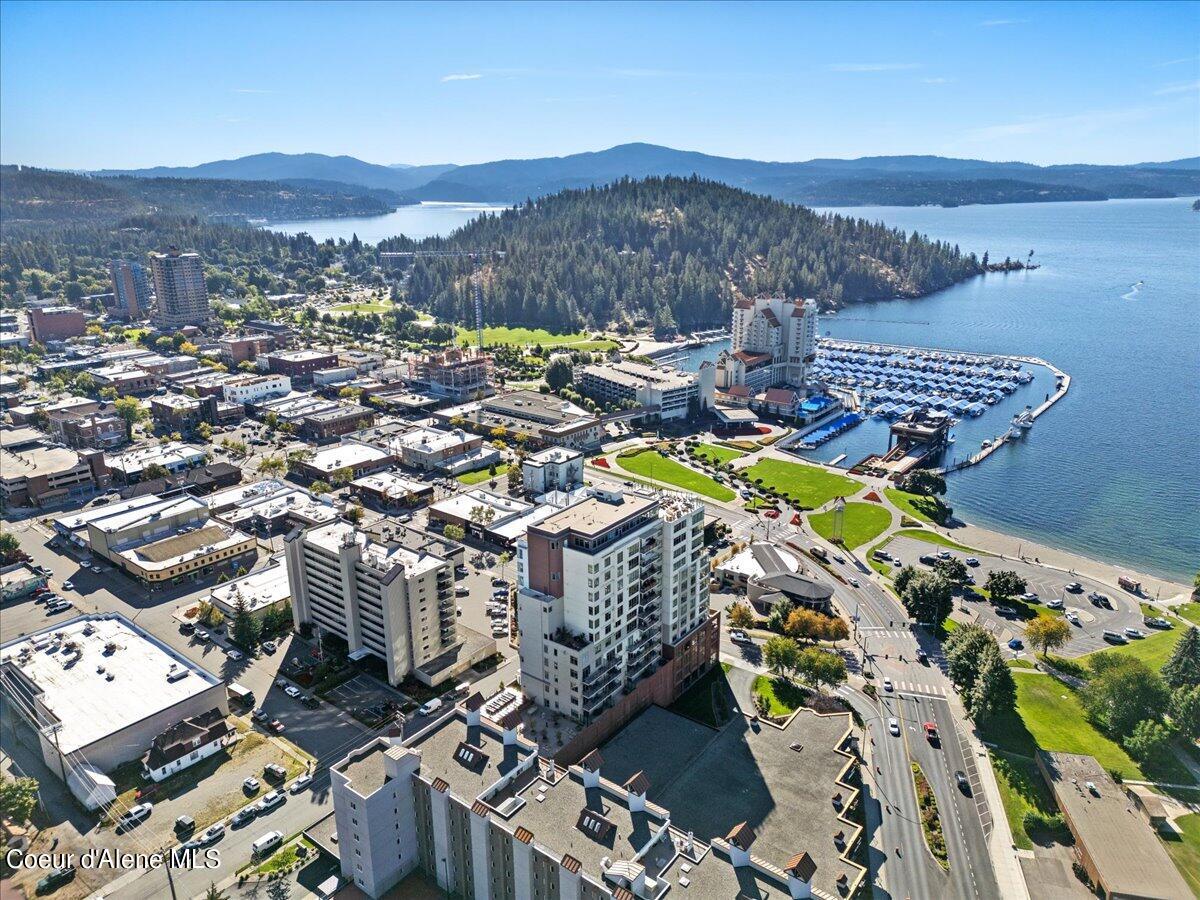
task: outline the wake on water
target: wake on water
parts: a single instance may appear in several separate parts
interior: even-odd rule
[[[1143,281],[1139,281],[1132,285],[1131,284],[1131,289],[1126,293],[1122,295],[1121,299],[1130,300],[1136,299],[1140,292],[1141,288],[1144,283]]]

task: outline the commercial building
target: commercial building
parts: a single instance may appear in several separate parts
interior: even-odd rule
[[[34,340],[41,344],[83,335],[86,330],[86,318],[80,310],[72,306],[39,307],[28,310],[29,323]]]
[[[302,421],[302,435],[315,442],[327,441],[371,426],[375,420],[375,414],[372,409],[355,403],[339,402],[330,409],[318,411],[304,417]]]
[[[250,615],[260,617],[268,612],[282,609],[291,600],[291,589],[286,565],[281,561],[276,560],[269,565],[216,587],[212,590],[209,600],[230,621],[241,604]]]
[[[318,370],[337,366],[337,354],[309,349],[276,351],[257,357],[257,365],[260,370],[264,370],[272,374],[285,375],[300,384],[311,383],[312,374]]]
[[[569,492],[547,495],[554,501],[535,504],[478,488],[452,495],[428,506],[429,521],[453,525],[463,528],[465,533],[477,539],[502,547],[511,548],[526,534],[528,528],[543,521],[561,509],[584,499],[588,495],[583,491]]]
[[[275,349],[276,343],[273,336],[264,334],[248,334],[246,335],[224,335],[218,341],[218,345],[221,361],[228,366],[235,369],[241,362],[252,362],[256,360],[257,356]]]
[[[188,325],[205,326],[210,322],[211,314],[201,258],[196,252],[184,253],[172,246],[166,253],[150,253],[150,259],[156,302],[152,319],[156,328],[167,333],[173,333]]]
[[[580,449],[599,445],[606,435],[599,418],[576,405],[550,394],[542,394],[536,391],[520,390],[434,412],[434,418],[443,423],[453,425],[462,422],[478,433],[487,434],[498,428],[513,436],[523,435],[535,445],[551,445]]]
[[[153,308],[153,302],[149,280],[143,266],[136,262],[118,259],[110,262],[109,268],[112,285],[113,303],[114,312],[119,316],[131,320],[141,318]]]
[[[154,738],[149,749],[142,759],[144,775],[154,782],[159,782],[215,754],[236,739],[236,731],[229,722],[225,712],[216,707],[204,713],[184,719],[168,728]]]
[[[296,627],[307,625],[333,632],[347,642],[352,660],[373,656],[385,662],[388,680],[396,685],[458,644],[453,567],[446,559],[424,552],[415,552],[394,541],[379,541],[341,520],[309,529],[294,531],[285,539],[285,549]]]
[[[479,397],[491,393],[490,376],[493,358],[475,348],[451,348],[444,351],[413,355],[406,362],[405,380],[413,389],[458,402]]]
[[[493,447],[484,443],[481,437],[467,432],[460,428],[445,430],[429,427],[419,427],[388,439],[385,444],[391,453],[407,466],[424,471],[436,471],[456,475],[488,467],[501,461],[501,454]]]
[[[661,900],[664,896],[826,898],[851,895],[863,879],[863,870],[843,856],[838,845],[850,847],[857,841],[857,828],[839,817],[830,801],[834,790],[848,802],[858,793],[841,779],[829,782],[833,789],[816,805],[783,789],[773,793],[762,784],[745,793],[762,804],[775,798],[783,809],[759,811],[775,820],[790,818],[790,848],[784,857],[767,860],[749,852],[760,824],[751,825],[740,797],[715,804],[712,792],[723,776],[692,790],[694,805],[703,804],[732,823],[709,837],[675,822],[675,809],[649,798],[667,791],[673,779],[661,767],[613,777],[599,751],[568,767],[539,755],[539,746],[520,734],[523,715],[501,695],[488,701],[476,694],[409,738],[379,737],[330,767],[341,875],[370,897],[380,897],[411,872],[418,870],[449,895],[487,900],[558,898],[565,900]],[[814,775],[844,776],[854,757],[823,742],[835,732],[848,737],[848,716],[837,716],[803,741],[831,765],[812,766]],[[781,740],[769,762],[804,766]],[[700,747],[713,740],[711,730],[682,719],[707,736],[692,735]],[[651,767],[657,748],[644,747],[644,762]],[[676,761],[703,762],[710,754]],[[723,757],[714,759],[716,769],[727,764]],[[762,774],[750,767],[745,779]]]
[[[68,400],[43,407],[47,431],[69,447],[78,448],[110,449],[126,443],[128,439],[128,429],[124,419],[117,414],[113,404],[88,400],[84,398],[69,398]]]
[[[527,494],[539,495],[558,490],[568,490],[583,483],[583,456],[581,452],[559,447],[551,447],[522,459],[521,465],[523,485]]]
[[[164,477],[141,480],[120,490],[122,499],[154,495],[164,495],[185,492],[194,496],[203,496],[218,490],[235,486],[241,481],[242,471],[240,467],[228,462],[217,462],[200,466],[177,473],[169,473]]]
[[[336,366],[330,368],[322,369],[315,371],[312,376],[313,387],[328,387],[343,384],[357,378],[359,373],[353,366]]]
[[[175,441],[171,441],[165,444],[153,444],[137,448],[118,455],[107,457],[107,464],[117,482],[130,484],[140,480],[145,470],[152,466],[159,466],[166,469],[169,473],[178,473],[204,464],[207,458],[204,450],[199,447]]]
[[[1131,898],[1175,900],[1192,896],[1190,889],[1144,817],[1136,811],[1129,798],[1093,756],[1037,750],[1037,764],[1057,802],[1064,820],[1074,837],[1073,856],[1105,898],[1112,900]]]
[[[251,404],[288,395],[292,390],[291,380],[288,376],[279,374],[268,374],[266,375],[241,375],[224,382],[222,386],[222,393],[226,403]]]
[[[576,377],[579,391],[600,403],[640,406],[664,422],[701,416],[713,408],[714,402],[715,368],[709,363],[702,364],[698,372],[684,372],[673,367],[649,365],[628,360],[618,362],[594,364],[583,367]]]
[[[374,445],[356,441],[348,441],[322,449],[296,464],[296,474],[309,482],[319,480],[332,484],[335,473],[345,470],[351,475],[350,480],[388,468],[394,463],[395,458],[391,452]]]
[[[339,517],[340,511],[334,504],[307,491],[276,480],[269,480],[241,486],[209,496],[205,500],[216,518],[241,530],[264,536],[281,534],[298,527],[303,528],[326,523]]]
[[[386,357],[382,354],[352,349],[345,349],[338,352],[338,365],[344,367],[353,367],[360,375],[365,375],[380,369],[385,363]]]
[[[708,621],[708,566],[703,550],[704,507],[695,497],[593,489],[591,496],[529,527],[517,550],[521,680],[525,694],[540,705],[580,722],[590,722],[659,667],[666,647],[677,646]]]
[[[732,315],[732,337],[730,350],[722,352],[717,363],[716,385],[723,390],[737,385],[748,387],[753,395],[772,387],[788,386],[804,388],[809,367],[815,361],[818,320],[818,308],[815,300],[796,300],[774,297],[738,300],[735,304]]]
[[[23,598],[46,586],[47,580],[46,576],[34,570],[29,563],[18,562],[0,568],[0,602],[6,602]]]
[[[171,430],[186,433],[192,430],[201,423],[215,424],[219,421],[218,402],[216,396],[192,397],[182,394],[167,394],[153,397],[150,401],[151,418],[158,425]]]
[[[87,544],[92,553],[111,562],[132,576],[150,585],[182,582],[223,570],[233,573],[240,567],[250,568],[257,557],[257,543],[254,538],[226,524],[210,520],[209,508],[203,501],[189,495],[181,495],[87,522]]]
[[[54,506],[89,496],[97,490],[108,487],[111,477],[103,452],[96,450],[83,451],[49,445],[45,435],[33,429],[0,429],[0,498],[5,508]]]
[[[350,487],[352,493],[370,507],[387,512],[393,512],[410,508],[434,498],[434,486],[426,482],[406,478],[396,472],[377,472],[352,481]]]
[[[0,681],[7,696],[6,707],[22,717],[36,732],[45,765],[62,779],[89,810],[116,799],[114,784],[105,774],[127,761],[139,759],[157,736],[179,721],[217,709],[226,714],[227,702],[223,682],[156,637],[116,613],[81,616],[0,645]]]

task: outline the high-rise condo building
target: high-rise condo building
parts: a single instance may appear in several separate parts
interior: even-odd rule
[[[777,386],[803,387],[808,367],[815,357],[818,313],[816,300],[794,300],[775,297],[738,300],[733,309],[731,350],[721,354],[717,365],[716,386],[721,389],[739,386],[748,387],[752,394]]]
[[[138,263],[125,260],[112,260],[109,267],[115,303],[114,307],[117,314],[128,319],[135,319],[140,317],[151,309],[151,294],[149,280],[143,266]]]
[[[704,507],[697,499],[682,495],[593,489],[592,496],[533,525],[518,546],[518,613],[522,691],[536,703],[578,721],[591,721],[651,673],[709,619],[708,565],[703,550]]]
[[[287,535],[286,562],[292,592],[293,614],[297,629],[305,624],[345,639],[352,659],[373,655],[386,662],[389,681],[396,684],[457,644],[453,565],[445,559],[424,551],[414,551],[395,542],[379,542],[348,523],[337,521]]]
[[[168,333],[187,325],[205,326],[211,316],[201,257],[196,253],[184,253],[172,246],[166,254],[154,253],[150,255],[156,302],[153,322],[157,328]]]

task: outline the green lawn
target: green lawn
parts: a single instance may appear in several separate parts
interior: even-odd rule
[[[1013,832],[1014,842],[1020,849],[1033,850],[1033,843],[1024,826],[1025,813],[1032,811],[1046,815],[1057,813],[1056,805],[1034,761],[1025,757],[996,751],[991,754],[992,763],[1007,819]]]
[[[843,522],[842,536],[844,546],[853,549],[874,539],[886,530],[891,520],[890,511],[875,503],[858,502],[846,504]],[[832,540],[834,511],[821,512],[808,517],[809,523],[817,533],[828,540]]]
[[[498,479],[506,475],[509,467],[509,463],[501,463],[496,466],[496,473],[494,477],[489,473],[489,469],[485,468],[458,476],[458,480],[463,484],[472,485],[488,481],[493,477]]]
[[[617,456],[616,461],[618,466],[626,471],[661,482],[674,485],[684,490],[704,495],[719,501],[730,501],[736,496],[733,491],[703,474],[665,457],[657,451],[643,450],[628,456]]]
[[[691,451],[692,455],[716,464],[723,464],[739,458],[745,454],[741,451],[730,448],[705,443],[701,443]]]
[[[762,459],[745,471],[752,483],[762,478],[763,486],[779,491],[795,504],[807,508],[817,508],[839,496],[849,497],[861,491],[864,486],[856,480],[812,466],[773,459]]]
[[[594,346],[581,347],[577,349],[608,349],[599,345],[612,345],[611,341],[593,341],[589,333],[554,334],[544,329],[532,329],[521,327],[492,326],[484,328],[484,342],[486,346],[507,345],[527,346],[539,344],[544,347],[590,344]],[[476,332],[474,328],[458,326],[456,340],[460,343],[465,339],[474,345],[476,338]]]
[[[958,543],[938,533],[922,529],[903,529],[894,533],[889,540],[899,537],[905,537],[961,551],[977,556],[985,556],[992,555]]]
[[[1149,636],[1143,639],[1130,640],[1127,644],[1089,654],[1085,658],[1089,660],[1102,653],[1123,656],[1132,656],[1140,659],[1155,671],[1159,671],[1169,658],[1176,645],[1186,631],[1186,627],[1177,622],[1173,629],[1162,631],[1150,631]]]
[[[1197,897],[1200,897],[1200,814],[1193,813],[1180,817],[1175,823],[1181,831],[1181,836],[1177,838],[1173,835],[1165,838],[1160,832],[1160,837],[1184,879]]]
[[[884,492],[888,499],[902,512],[916,519],[929,523],[940,523],[944,519],[948,509],[937,497],[929,497],[904,491],[896,488],[885,488]]]
[[[356,303],[346,303],[340,304],[330,307],[330,312],[337,313],[344,313],[349,314],[355,312],[362,314],[377,313],[385,313],[393,308],[392,303],[371,302],[360,302]]]
[[[1197,626],[1200,626],[1200,602],[1190,602],[1175,608],[1174,611],[1180,616]]]
[[[769,714],[773,716],[787,716],[801,706],[807,694],[804,688],[781,678],[760,675],[755,678],[752,688],[754,694],[765,699],[768,704]]]
[[[306,859],[313,859],[317,847],[305,838],[301,838],[275,851],[254,869],[256,874],[265,875],[289,870],[299,859],[298,849],[302,844],[306,849]]]

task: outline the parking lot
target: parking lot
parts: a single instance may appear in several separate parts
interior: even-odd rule
[[[1079,624],[1072,623],[1072,639],[1061,652],[1064,656],[1074,657],[1109,646],[1102,635],[1105,630],[1123,633],[1127,627],[1148,631],[1137,598],[1081,575],[1072,574],[1029,562],[975,553],[979,565],[968,567],[978,587],[983,587],[989,572],[1006,570],[1015,572],[1026,581],[1028,591],[1038,596],[1029,605],[1036,611],[1052,612],[1045,604],[1051,600],[1063,600],[1063,613],[1072,612]],[[991,604],[981,599],[973,600],[961,598],[955,602],[975,621],[992,631],[1002,643],[1023,635],[1024,623],[1019,617],[1003,615]],[[900,536],[889,542],[885,549],[903,564],[927,568],[918,558],[944,552],[963,561],[971,554]],[[1087,599],[1092,592],[1104,595],[1113,606],[1111,610],[1094,604]],[[1081,586],[1079,591],[1069,591],[1066,586],[1074,582]]]

